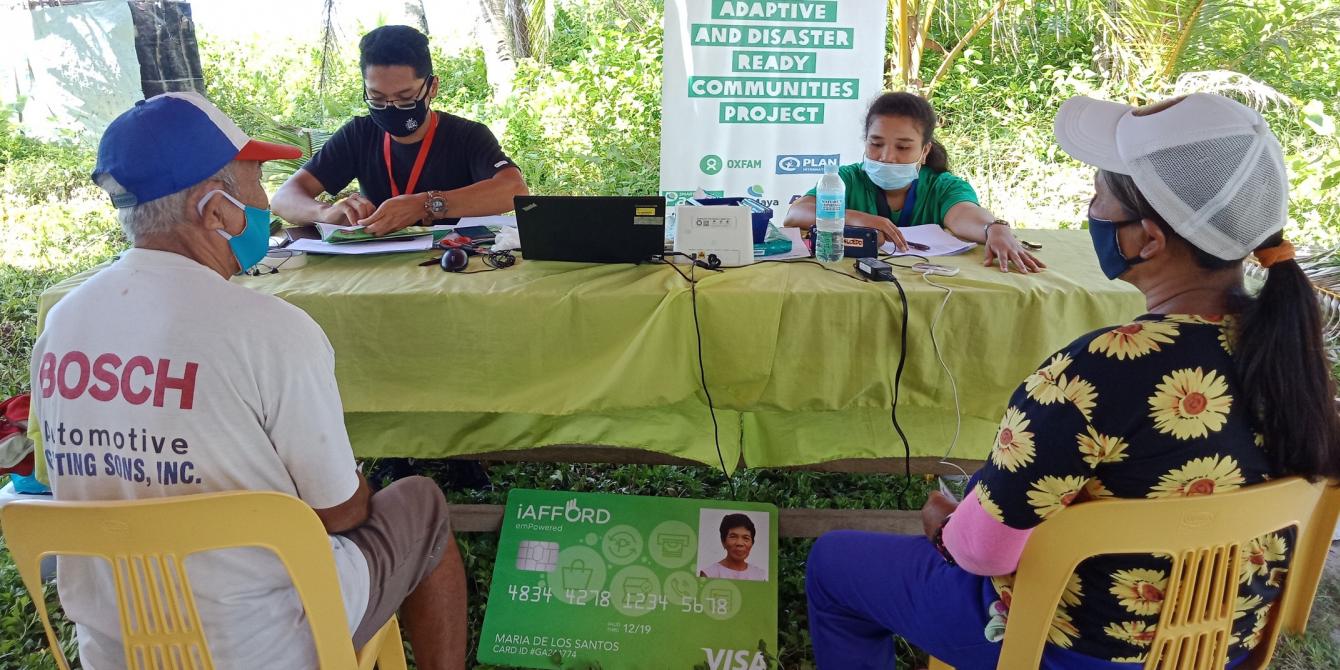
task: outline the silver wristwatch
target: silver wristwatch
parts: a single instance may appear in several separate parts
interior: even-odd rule
[[[440,219],[444,217],[448,209],[447,202],[441,193],[436,191],[431,191],[427,193],[428,198],[425,202],[425,212],[429,219]]]

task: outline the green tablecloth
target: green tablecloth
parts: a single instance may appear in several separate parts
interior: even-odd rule
[[[708,408],[700,385],[690,286],[671,268],[657,265],[596,265],[526,261],[504,271],[454,275],[419,265],[425,254],[368,257],[313,257],[303,269],[234,280],[305,309],[324,329],[336,350],[336,372],[351,438],[358,455],[436,457],[564,444],[638,447],[715,465],[718,460]],[[697,303],[706,375],[719,426],[722,456],[728,465],[785,466],[848,458],[900,456],[903,449],[891,426],[892,379],[898,362],[902,306],[894,284],[858,282],[810,264],[768,263],[716,273],[698,271]],[[963,423],[957,458],[985,458],[1009,393],[1048,354],[1089,330],[1130,318],[1143,312],[1143,296],[1124,283],[1107,281],[1099,271],[1086,232],[1029,230],[1020,236],[1045,245],[1039,255],[1051,268],[1039,276],[1008,275],[981,266],[982,250],[939,261],[963,269],[959,276],[934,278],[954,290],[937,329],[941,353],[958,383]],[[908,271],[899,271],[910,305],[909,337],[898,414],[916,456],[941,456],[948,447],[956,424],[950,382],[933,353],[928,327],[945,293]],[[43,293],[41,314],[88,276],[85,272]]]

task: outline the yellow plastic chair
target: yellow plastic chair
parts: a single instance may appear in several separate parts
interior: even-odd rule
[[[354,652],[328,537],[314,511],[299,499],[275,492],[227,492],[133,501],[97,502],[19,501],[0,508],[0,527],[22,578],[40,614],[52,652],[62,670],[70,670],[48,617],[40,576],[40,561],[47,554],[102,557],[113,567],[127,667],[133,669],[212,670],[215,666],[208,650],[183,560],[196,552],[233,547],[260,547],[273,551],[287,568],[310,623],[320,669],[407,670],[397,619],[393,617],[359,653]]]
[[[1082,503],[1059,512],[1035,529],[1024,548],[1012,591],[1012,600],[998,668],[1016,670],[1039,667],[1053,616],[1070,576],[1084,559],[1103,554],[1144,553],[1170,555],[1173,562],[1155,635],[1144,670],[1221,670],[1225,666],[1238,586],[1242,544],[1292,525],[1299,530],[1284,589],[1260,643],[1241,668],[1266,668],[1281,630],[1294,634],[1304,631],[1340,510],[1340,490],[1322,483],[1311,484],[1300,478],[1292,477],[1223,494],[1159,500],[1102,500]],[[954,670],[932,657],[929,670]]]

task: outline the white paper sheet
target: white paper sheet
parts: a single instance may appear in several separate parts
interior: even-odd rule
[[[456,225],[460,227],[479,226],[496,226],[516,227],[516,220],[514,216],[502,215],[494,215],[496,216],[462,217]]]
[[[906,240],[928,246],[930,250],[921,250],[909,248],[907,252],[899,252],[892,243],[886,242],[881,248],[882,253],[896,256],[907,255],[916,255],[926,257],[957,255],[968,251],[976,247],[976,243],[963,241],[955,237],[937,224],[918,225],[899,229]]]

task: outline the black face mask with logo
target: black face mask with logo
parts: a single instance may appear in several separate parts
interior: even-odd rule
[[[385,109],[369,109],[370,116],[374,123],[385,132],[397,137],[405,137],[417,131],[426,120],[429,107],[426,99],[420,99],[412,109],[399,109],[393,106],[389,106]]]

